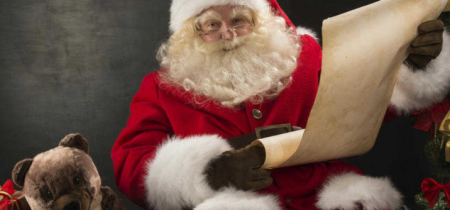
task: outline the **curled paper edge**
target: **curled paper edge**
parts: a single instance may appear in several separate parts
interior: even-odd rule
[[[323,37],[324,45],[324,56],[321,83],[316,101],[307,124],[306,130],[260,139],[266,149],[266,160],[262,168],[275,168],[329,160],[359,155],[366,153],[373,147],[381,125],[382,119],[389,103],[400,65],[407,56],[406,50],[410,43],[417,34],[417,27],[420,23],[437,18],[441,11],[450,7],[447,0],[382,0],[371,5],[325,20]],[[395,45],[394,49],[396,53],[395,58],[381,65],[384,69],[385,75],[379,75],[375,86],[367,86],[378,88],[382,86],[381,91],[374,92],[381,100],[375,103],[381,107],[374,113],[361,112],[369,121],[354,120],[350,117],[339,113],[343,107],[333,107],[334,103],[328,99],[334,97],[341,100],[340,104],[358,103],[354,101],[343,101],[333,94],[340,91],[349,91],[345,89],[336,89],[328,84],[334,83],[342,87],[336,76],[346,75],[348,68],[339,69],[335,66],[348,66],[335,63],[341,50],[345,53],[350,52],[355,49],[347,49],[338,43],[350,43],[354,39],[341,39],[354,32],[353,38],[366,34],[363,30],[376,31],[373,27],[390,19],[385,16],[402,18],[401,22],[396,20],[398,24],[411,20],[402,15],[411,12],[411,8],[417,12],[413,18],[414,22],[407,26],[399,25],[400,29],[407,29],[407,34],[393,26],[395,32],[386,30],[385,41],[392,41],[389,33],[398,33],[395,40],[403,40]],[[363,25],[368,27],[357,28],[347,27],[339,21],[349,21]],[[366,37],[358,37],[362,40],[375,42],[380,40],[379,36],[373,35],[371,40]],[[348,57],[357,58],[365,54],[364,50],[358,54]],[[324,116],[324,110],[315,110],[319,104],[328,113]],[[369,120],[368,115],[377,115],[376,120]],[[383,54],[373,60],[379,60],[387,57]],[[343,124],[338,120],[347,118],[347,122]],[[358,71],[363,68],[358,67],[354,73],[361,75]],[[379,19],[371,23],[373,16]],[[427,12],[421,9],[425,7],[429,6]],[[324,94],[324,85],[328,85]],[[367,129],[363,132],[355,130]],[[331,32],[330,27],[337,31]],[[333,81],[327,82],[326,77]],[[385,52],[393,49],[389,47]],[[353,47],[359,44],[352,43]],[[385,97],[379,97],[382,93]],[[365,16],[364,20],[359,17]],[[326,75],[331,72],[332,76]],[[325,34],[326,27],[329,28]],[[327,61],[332,61],[332,65]],[[365,103],[360,101],[360,105]],[[397,12],[403,14],[395,14]],[[351,123],[355,121],[359,123]],[[399,34],[405,37],[400,37]]]

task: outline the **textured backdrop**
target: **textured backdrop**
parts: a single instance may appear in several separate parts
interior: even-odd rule
[[[169,0],[0,0],[0,185],[11,177],[11,172],[16,162],[57,146],[59,140],[69,133],[78,132],[90,140],[91,154],[105,185],[111,186],[116,192],[110,151],[117,136],[126,123],[129,112],[128,106],[144,75],[159,68],[155,56],[157,47],[168,38]],[[420,183],[424,177],[429,176],[428,165],[422,152],[424,143],[429,139],[424,132],[413,130],[404,117],[388,123],[383,126],[374,149],[366,155],[345,160],[359,166],[367,175],[382,176],[390,176],[396,185],[406,197],[408,205],[413,209],[413,195],[420,191]],[[279,3],[295,24],[309,27],[320,33],[321,24],[324,19],[373,2],[375,0],[279,0]],[[130,209],[139,209],[121,194],[120,195]]]

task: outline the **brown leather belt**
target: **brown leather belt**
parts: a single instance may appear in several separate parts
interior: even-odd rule
[[[227,139],[228,142],[233,148],[238,149],[243,148],[246,146],[251,144],[251,142],[255,141],[255,140],[268,137],[282,134],[290,132],[301,129],[301,128],[293,126],[289,123],[285,124],[280,124],[274,125],[255,128],[255,133],[252,133]]]

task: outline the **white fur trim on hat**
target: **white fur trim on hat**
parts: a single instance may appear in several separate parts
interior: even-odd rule
[[[318,194],[318,201],[315,206],[323,210],[333,210],[337,209],[342,210],[352,210],[357,209],[357,203],[363,204],[363,209],[368,210],[388,209],[393,210],[400,209],[402,205],[401,195],[393,186],[388,178],[376,178],[364,176],[353,173],[347,173],[340,175],[336,175],[330,178]]]
[[[217,195],[211,198],[206,200],[201,204],[197,206],[194,210],[281,210],[278,198],[272,195],[260,195],[256,193],[252,192],[238,190],[231,188],[227,188],[217,193]]]
[[[443,47],[439,56],[428,64],[424,70],[419,70],[413,71],[403,64],[402,65],[391,99],[391,105],[400,113],[408,113],[412,111],[415,111],[426,108],[443,100],[446,95],[449,91],[450,85],[450,67],[449,63],[450,53],[450,35],[444,31],[443,38]]]
[[[214,196],[215,192],[208,184],[204,172],[210,161],[226,151],[233,149],[224,139],[216,135],[206,135],[204,136],[193,136],[182,139],[178,138],[172,138],[158,148],[155,158],[147,165],[147,174],[145,178],[144,186],[147,192],[146,197],[150,205],[156,209],[182,209],[182,207],[191,207],[199,204],[210,197]]]
[[[245,6],[251,9],[256,10],[264,9],[269,7],[267,0],[173,0],[170,10],[171,15],[170,18],[170,29],[172,33],[178,31],[186,20],[199,14],[204,10],[208,8],[213,6],[230,5],[240,5]]]

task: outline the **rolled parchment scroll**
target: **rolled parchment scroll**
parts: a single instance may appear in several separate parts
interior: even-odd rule
[[[359,155],[366,153],[373,147],[392,94],[400,66],[407,57],[407,49],[411,42],[417,35],[417,29],[420,24],[429,20],[436,19],[447,5],[447,0],[382,0],[372,4],[323,21],[323,54],[321,80],[317,96],[305,130],[297,131],[267,138],[260,139],[266,150],[266,160],[262,168],[276,168],[335,159]]]

